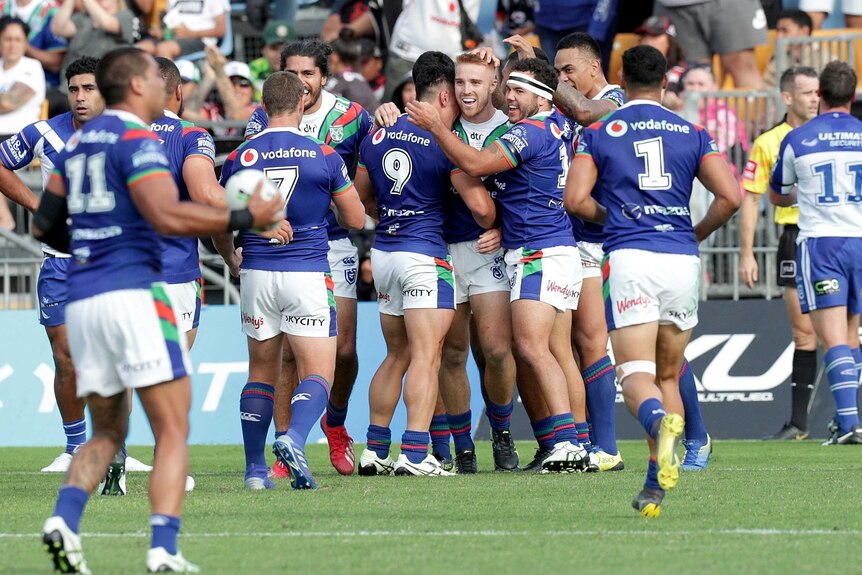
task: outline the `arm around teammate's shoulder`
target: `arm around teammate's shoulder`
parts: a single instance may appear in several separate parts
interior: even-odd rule
[[[702,241],[729,220],[740,207],[741,197],[739,185],[723,158],[718,153],[711,153],[703,158],[696,176],[701,182],[714,196],[714,200],[709,207],[703,219],[693,228],[698,242]]]
[[[469,176],[461,171],[451,174],[451,182],[473,215],[474,218],[479,225],[486,229],[494,227],[497,217],[496,206],[493,200],[488,193],[484,185],[480,179]]]

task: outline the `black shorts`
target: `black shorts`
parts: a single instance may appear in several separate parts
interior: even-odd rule
[[[797,248],[796,242],[799,231],[797,225],[785,225],[778,243],[777,258],[777,285],[781,287],[787,287],[796,288],[796,283],[797,261],[796,262]]]

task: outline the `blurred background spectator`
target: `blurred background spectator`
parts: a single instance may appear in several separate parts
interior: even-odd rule
[[[715,54],[720,56],[722,70],[732,75],[736,88],[760,88],[763,84],[753,47],[767,43],[767,23],[765,14],[759,0],[658,0],[655,5],[655,14],[668,17],[675,28],[687,58],[691,61],[709,63]]]
[[[18,132],[28,125],[40,119],[41,111],[46,93],[46,85],[43,69],[37,60],[26,56],[28,26],[18,17],[2,17],[0,21],[0,134],[10,135]]]
[[[263,84],[267,77],[274,72],[279,70],[281,50],[287,42],[293,42],[296,38],[291,27],[291,23],[285,20],[272,20],[266,24],[263,33],[263,39],[262,56],[248,63],[255,87],[255,99],[260,99]]]
[[[68,45],[63,58],[61,70],[63,74],[70,63],[85,55],[99,59],[108,52],[118,47],[133,44],[141,39],[141,20],[126,5],[124,0],[81,0],[79,10],[74,9],[79,0],[64,0],[51,21],[51,32],[56,36],[68,39]],[[68,86],[63,82],[59,89],[64,93],[68,93]]]
[[[820,29],[828,16],[835,11],[836,5],[836,0],[800,0],[799,8],[807,12],[812,18],[814,29]],[[858,0],[842,0],[840,4],[843,11],[844,20],[843,25],[847,28],[862,28],[862,1]]]
[[[384,73],[384,61],[383,54],[378,45],[373,41],[367,38],[361,38],[358,42],[359,49],[358,66],[358,70],[370,87],[375,97],[379,101],[383,98],[386,80]]]
[[[651,16],[645,20],[643,24],[634,31],[639,36],[638,44],[651,46],[661,51],[667,61],[667,83],[663,103],[669,109],[678,110],[683,106],[679,94],[682,90],[682,77],[688,67],[685,59],[685,55],[681,45],[676,36],[676,29],[667,17],[659,16]],[[621,81],[621,77],[615,81]]]
[[[199,52],[208,46],[216,46],[223,38],[227,29],[226,18],[230,17],[231,7],[227,0],[169,0],[167,11],[162,20],[163,26],[150,28],[148,32],[150,37],[138,43],[138,47],[152,54],[174,59],[180,56]]]
[[[370,14],[370,9],[366,0],[336,0],[330,10],[330,14],[324,23],[319,38],[324,41],[332,41],[342,35],[342,29],[348,29],[351,33],[348,38],[375,37],[373,26],[369,26],[373,20]],[[353,22],[359,22],[360,26],[356,28],[350,27]]]
[[[205,120],[215,123],[213,130],[216,136],[223,137],[235,137],[244,133],[242,128],[227,128],[218,126],[218,122],[225,120],[241,122],[247,121],[259,103],[254,97],[255,92],[252,77],[248,64],[237,61],[229,61],[216,49],[208,46],[205,51],[207,65],[213,75],[218,98],[215,102],[204,102],[202,113]]]
[[[412,72],[408,72],[400,83],[396,87],[393,95],[392,102],[397,106],[399,110],[404,111],[406,104],[416,100],[416,88],[412,76]]]
[[[797,9],[787,9],[780,13],[776,27],[776,38],[800,38],[812,36],[813,28],[812,17],[804,11]],[[820,44],[815,44],[803,56],[802,49],[789,50],[789,67],[819,63],[825,64],[832,59],[827,50],[821,48]],[[773,53],[763,73],[764,84],[770,88],[776,87],[778,80],[776,69],[775,54]]]
[[[498,31],[501,37],[504,38],[514,35],[527,36],[535,31],[536,27],[534,17],[534,0],[499,0],[496,13]]]
[[[360,58],[360,44],[355,41],[342,38],[338,38],[331,43],[333,50],[329,57],[329,74],[325,89],[330,92],[344,97],[359,104],[372,115],[380,103],[370,84],[363,75],[355,71]],[[372,43],[372,49],[378,50],[377,46]]]

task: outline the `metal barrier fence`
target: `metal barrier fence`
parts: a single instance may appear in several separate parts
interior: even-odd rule
[[[809,66],[820,72],[828,62],[835,60],[841,60],[859,72],[859,58],[862,53],[862,32],[834,34],[796,38],[777,38],[774,55],[776,75],[780,75],[782,71],[794,66]]]
[[[778,105],[780,98],[776,91],[727,90],[720,91],[684,93],[684,107],[682,115],[688,120],[705,126],[716,140],[719,150],[740,182],[748,155],[755,139],[780,121]],[[703,266],[702,299],[761,296],[770,299],[780,293],[776,285],[776,247],[780,231],[773,221],[773,207],[765,196],[761,204],[762,210],[755,233],[755,256],[761,271],[760,280],[753,289],[740,285],[738,272],[739,258],[739,229],[738,214],[700,246]],[[692,220],[698,222],[703,216],[713,198],[699,182],[695,182],[691,204]]]

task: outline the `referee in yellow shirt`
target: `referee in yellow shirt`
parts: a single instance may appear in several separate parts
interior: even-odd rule
[[[788,111],[783,122],[760,135],[755,141],[743,174],[743,186],[747,193],[742,203],[740,211],[740,259],[739,272],[741,280],[751,288],[758,279],[758,265],[753,252],[754,237],[760,210],[761,196],[769,190],[768,181],[782,141],[787,133],[816,116],[818,112],[819,96],[818,74],[813,68],[801,66],[784,70],[779,84],[783,101]],[[764,438],[771,440],[804,440],[809,436],[807,420],[811,395],[815,384],[817,340],[810,318],[802,314],[796,284],[796,248],[798,207],[775,207],[775,222],[784,226],[778,245],[778,285],[784,288],[784,297],[795,346],[792,368],[792,408],[790,420],[775,434]]]

